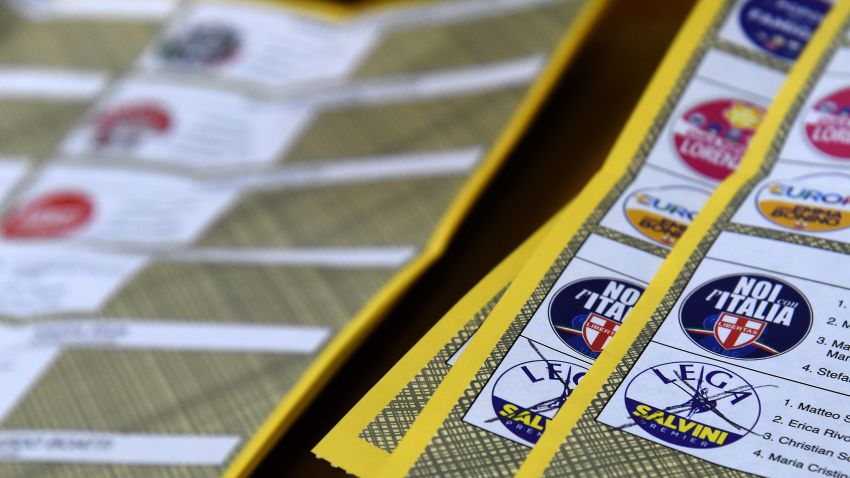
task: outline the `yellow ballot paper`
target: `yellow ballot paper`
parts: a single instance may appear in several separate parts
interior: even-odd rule
[[[406,435],[384,470],[386,475],[436,476],[450,474],[512,475],[518,469],[551,420],[624,324],[669,250],[677,242],[716,185],[735,170],[789,68],[830,6],[824,2],[705,1],[699,3],[680,33],[602,169],[553,225],[553,230],[508,290]]]
[[[848,225],[850,137],[850,36],[850,2],[837,2],[782,90],[737,173],[720,188],[661,269],[630,318],[547,431],[522,468],[522,476],[576,476],[585,473],[601,476],[693,476],[850,477],[850,369],[850,313],[848,307],[850,252]]]
[[[245,476],[409,285],[444,251],[451,236],[542,104],[598,10],[600,3],[571,0],[469,0],[410,3],[391,8],[347,9],[320,2],[297,3],[151,0],[11,0],[0,3],[0,334],[0,476]]]
[[[316,455],[355,475],[366,476],[373,474],[381,467],[439,384],[461,354],[467,342],[486,319],[525,262],[539,244],[548,228],[544,225],[491,271],[456,304],[446,314],[343,418],[313,450]]]

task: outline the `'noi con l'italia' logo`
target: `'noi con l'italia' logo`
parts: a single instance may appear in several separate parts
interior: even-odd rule
[[[680,324],[684,332],[695,344],[709,352],[722,356],[739,359],[760,359],[773,357],[785,353],[798,345],[809,333],[813,319],[811,306],[801,292],[788,282],[777,278],[759,274],[734,274],[713,279],[699,286],[686,297],[679,311]]]

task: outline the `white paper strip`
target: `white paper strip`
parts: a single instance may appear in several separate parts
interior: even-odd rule
[[[222,465],[241,439],[233,435],[167,435],[106,433],[66,430],[0,430],[0,461],[68,463],[122,464],[133,465],[210,466]]]
[[[101,91],[109,80],[108,72],[89,70],[79,70],[52,68],[2,66],[0,70],[0,98],[23,99],[35,99],[81,101],[89,100]]]
[[[306,102],[320,109],[329,109],[349,107],[359,105],[375,105],[399,102],[410,102],[457,95],[471,92],[480,93],[526,84],[533,80],[545,65],[546,55],[535,54],[504,61],[419,74],[394,76],[353,84],[300,98],[294,97],[289,98],[293,103]]]
[[[410,6],[406,8],[386,8],[373,13],[367,13],[359,17],[358,24],[377,24],[383,28],[391,28],[396,29],[437,24],[444,25],[465,22],[488,17],[506,15],[519,11],[535,8],[556,2],[554,0],[471,0],[467,1],[448,1],[436,2],[419,6]]]
[[[8,2],[19,12],[32,20],[39,20],[43,21],[69,19],[122,20],[149,21],[159,21],[165,19],[177,6],[180,0],[12,0]]]
[[[195,262],[233,264],[300,265],[346,268],[383,268],[394,269],[403,265],[414,257],[417,251],[415,246],[389,246],[385,247],[327,247],[282,249],[240,248],[202,248],[165,251],[155,255],[154,259],[158,261],[175,262]]]
[[[239,352],[311,354],[316,351],[329,337],[330,329],[325,327],[302,325],[292,325],[180,322],[120,319],[100,319],[96,320],[69,320],[33,325],[27,346],[36,348],[49,347],[104,347],[126,349],[153,349],[164,350]]]
[[[483,155],[483,149],[479,147],[463,149],[381,156],[366,158],[341,159],[296,166],[286,166],[258,174],[232,178],[221,182],[221,186],[237,189],[268,190],[294,189],[299,188],[405,178],[429,177],[462,174],[472,171]]]

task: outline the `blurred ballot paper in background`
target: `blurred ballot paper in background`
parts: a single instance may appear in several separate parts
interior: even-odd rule
[[[412,283],[443,253],[456,229],[533,118],[596,19],[604,2],[592,0],[471,0],[420,2],[355,8],[329,3],[139,0],[11,0],[0,6],[0,421],[0,476],[92,477],[105,476],[247,476],[327,380]]]

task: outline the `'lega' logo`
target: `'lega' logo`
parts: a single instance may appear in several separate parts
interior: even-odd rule
[[[740,12],[739,19],[741,29],[752,42],[764,51],[789,60],[795,60],[799,55],[830,8],[830,4],[820,0],[748,0],[743,6]]]
[[[664,246],[672,247],[682,235],[710,195],[710,193],[701,189],[682,185],[657,188],[648,188],[638,190],[629,195],[624,204],[625,215],[629,222],[635,229],[648,238]]]
[[[810,232],[826,232],[844,229],[850,226],[850,196],[845,191],[850,190],[850,176],[839,173],[820,173],[787,180],[771,180],[761,187],[756,198],[757,208],[766,219],[780,226],[794,230]]]
[[[571,349],[593,360],[602,352],[642,294],[644,290],[642,286],[618,279],[610,278],[593,278],[576,281],[565,286],[557,291],[551,302],[549,309],[550,322],[557,336]]]
[[[549,422],[558,411],[587,371],[584,365],[556,360],[535,360],[516,365],[504,372],[495,383],[492,393],[491,403],[498,419],[503,426],[516,436],[532,444],[536,443]]]
[[[760,400],[754,387],[734,372],[712,364],[697,362],[673,362],[655,366],[641,372],[630,381],[625,392],[625,405],[629,415],[636,425],[652,436],[671,444],[691,448],[711,449],[734,443],[748,434],[757,423],[761,413]]]
[[[759,359],[777,356],[795,347],[807,336],[812,324],[812,313],[810,305],[802,293],[790,284],[779,279],[758,274],[735,274],[714,279],[698,287],[686,297],[679,311],[680,323],[684,332],[695,344],[712,353],[726,357],[741,359]]]
[[[673,141],[676,152],[685,164],[704,177],[716,181],[721,181],[736,170],[753,134],[760,123],[764,114],[764,108],[751,102],[733,99],[720,99],[702,103],[688,110],[674,123]]]

